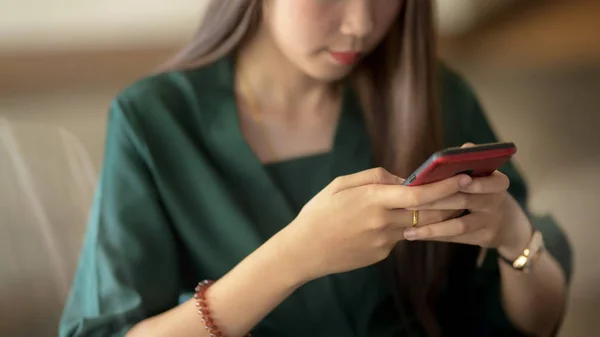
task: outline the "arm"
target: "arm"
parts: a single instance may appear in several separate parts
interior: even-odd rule
[[[207,336],[193,299],[177,306],[180,289],[177,241],[162,205],[144,157],[145,148],[136,128],[135,117],[126,102],[115,101],[110,111],[104,162],[75,280],[60,323],[59,336],[179,336]],[[220,327],[227,327],[226,336],[242,336],[301,284],[292,263],[288,263],[278,242],[281,232],[248,257],[229,273],[211,287],[207,294],[213,317]]]
[[[285,234],[280,232],[244,260],[227,274],[215,283],[207,292],[207,299],[210,304],[212,317],[226,336],[243,336],[262,320],[265,316],[290,295],[303,283],[298,274],[294,271],[293,264],[288,262],[279,243],[278,236]],[[160,315],[144,320],[133,328],[126,336],[131,337],[165,336],[191,337],[209,336],[203,327],[202,321],[196,311],[194,299],[192,299]]]
[[[530,237],[532,224],[544,233],[547,248],[536,261],[533,270],[529,273],[525,274],[515,270],[502,261],[498,260],[496,252],[491,253],[487,262],[495,265],[494,269],[499,269],[501,302],[505,313],[512,323],[522,331],[540,336],[550,336],[555,332],[564,313],[568,276],[570,276],[570,253],[566,239],[551,218],[538,218],[530,215],[527,209],[527,189],[523,180],[511,162],[501,170],[511,179],[511,186],[508,190],[514,199],[510,199],[511,219],[508,220],[520,229],[514,233],[513,245],[499,248],[497,252],[508,258],[518,257],[526,246]],[[497,139],[474,95],[469,91],[471,105],[464,134],[469,135],[468,140],[477,143],[495,142]]]
[[[116,102],[112,105],[109,117],[104,161],[73,285],[62,316],[59,328],[59,336],[121,336],[135,324],[146,317],[163,311],[177,304],[179,285],[178,259],[175,246],[176,242],[168,220],[162,209],[149,172],[144,164],[141,147],[122,104]]]
[[[536,260],[532,269],[529,273],[523,273],[514,269],[506,263],[499,260],[503,299],[502,300],[508,316],[521,330],[540,336],[550,336],[555,333],[564,312],[566,293],[566,277],[558,262],[553,256],[551,251],[545,249]],[[532,225],[522,208],[513,199],[511,207],[515,216],[514,223],[518,223],[517,227],[522,228],[523,232],[516,239],[514,245],[498,248],[498,253],[512,260],[520,255],[528,243],[531,233],[530,229]]]

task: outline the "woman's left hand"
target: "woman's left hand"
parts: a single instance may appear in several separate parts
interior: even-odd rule
[[[441,222],[414,228],[406,228],[405,235],[406,240],[442,241],[476,245],[486,248],[497,248],[508,255],[519,255],[530,239],[532,229],[528,217],[512,196],[507,192],[510,182],[507,176],[497,170],[491,176],[472,179],[472,183],[458,193],[451,196],[417,208],[417,210],[470,210],[468,215]],[[470,143],[464,146],[472,146]]]

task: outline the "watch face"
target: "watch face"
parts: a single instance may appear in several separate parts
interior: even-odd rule
[[[527,265],[529,260],[528,256],[522,255],[521,254],[512,264],[513,268],[518,269],[522,269]]]
[[[533,261],[539,254],[544,248],[543,237],[542,233],[538,230],[535,230],[530,241],[528,246],[519,257],[512,262],[512,267],[519,270],[526,272],[530,270]]]

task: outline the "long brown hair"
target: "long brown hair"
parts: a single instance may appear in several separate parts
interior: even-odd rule
[[[432,153],[441,148],[442,142],[438,101],[436,51],[432,0],[403,0],[404,4],[396,21],[379,47],[365,59],[352,75],[353,84],[358,93],[362,103],[366,121],[371,132],[376,163],[396,175],[406,177]],[[411,305],[421,324],[431,336],[440,335],[435,312],[434,300],[446,273],[450,247],[444,243],[421,242],[406,243],[402,242],[394,250],[387,262],[392,269],[388,275],[394,282],[394,293],[401,313],[405,311],[403,305]],[[193,40],[163,66],[162,70],[187,69],[207,65],[231,53],[256,29],[261,14],[262,0],[211,0],[206,10],[211,15],[206,15]]]

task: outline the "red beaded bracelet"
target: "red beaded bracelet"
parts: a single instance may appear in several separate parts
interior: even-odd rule
[[[209,280],[204,280],[197,285],[195,289],[194,299],[196,300],[196,305],[198,314],[200,315],[203,322],[206,330],[211,337],[226,337],[220,330],[215,323],[211,316],[208,304],[206,297],[206,292],[208,289],[214,282]],[[247,333],[246,337],[251,337],[251,333]]]

